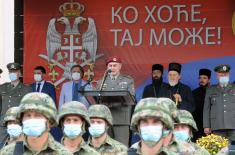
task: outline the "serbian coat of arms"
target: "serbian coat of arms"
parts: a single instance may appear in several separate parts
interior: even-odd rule
[[[59,6],[59,11],[63,16],[57,18],[55,17],[50,19],[47,32],[46,39],[46,43],[47,55],[43,54],[40,54],[39,57],[45,60],[47,60],[49,67],[50,72],[49,75],[51,79],[55,86],[57,86],[64,82],[67,79],[71,79],[70,68],[74,65],[78,64],[89,69],[84,73],[88,80],[91,80],[94,75],[93,69],[95,64],[95,61],[103,56],[103,54],[97,54],[97,37],[96,26],[93,18],[86,18],[81,15],[84,11],[85,7],[81,3],[70,1],[72,2],[66,2]],[[57,67],[63,70],[62,76],[56,70]],[[81,31],[82,24],[86,24],[86,28]],[[57,27],[63,27],[63,31],[58,29]]]

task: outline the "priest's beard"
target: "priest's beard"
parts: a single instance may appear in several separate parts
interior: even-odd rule
[[[154,86],[160,86],[162,84],[163,80],[163,78],[161,77],[158,79],[152,78],[152,82]]]

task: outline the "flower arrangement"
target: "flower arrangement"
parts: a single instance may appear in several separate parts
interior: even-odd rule
[[[211,134],[204,137],[200,138],[195,142],[198,144],[198,145],[206,149],[211,155],[215,155],[216,154],[223,148],[228,146],[229,144],[229,142],[227,138],[217,135],[213,134]]]

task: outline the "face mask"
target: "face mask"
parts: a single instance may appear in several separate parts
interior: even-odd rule
[[[77,81],[78,80],[81,78],[80,74],[81,73],[76,72],[72,73],[72,79]]]
[[[176,140],[184,141],[188,141],[188,140],[190,137],[188,133],[188,131],[174,131],[173,133]]]
[[[222,85],[227,85],[229,82],[229,76],[223,76],[219,78],[219,83]]]
[[[81,125],[79,124],[65,124],[64,127],[64,132],[65,136],[69,137],[70,138],[75,138],[80,135],[82,134],[82,132]]]
[[[7,128],[7,132],[11,138],[15,138],[19,137],[22,132],[22,127],[20,125],[16,124],[10,124],[12,125],[8,125]]]
[[[34,74],[34,79],[37,83],[38,82],[42,81],[42,76],[39,74]]]
[[[18,78],[16,73],[9,73],[9,77],[11,81],[16,81]]]
[[[105,131],[105,124],[91,124],[91,126],[89,128],[89,133],[90,133],[92,137],[100,137]]]
[[[141,136],[145,144],[149,146],[150,147],[152,147],[156,145],[161,138],[162,136],[162,126],[147,126],[145,127],[141,127],[140,130]]]
[[[30,136],[37,137],[42,135],[45,130],[46,132],[46,120],[44,119],[31,119],[23,121],[23,133],[28,136]]]
[[[163,137],[164,137],[168,136],[170,132],[170,130],[163,130],[163,135],[162,133]]]
[[[169,81],[169,85],[173,87],[174,86],[178,84],[178,82],[173,81]]]

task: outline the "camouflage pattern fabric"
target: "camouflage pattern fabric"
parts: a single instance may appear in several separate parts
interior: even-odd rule
[[[48,140],[46,144],[42,150],[42,151],[37,152],[31,151],[26,142],[24,142],[24,151],[23,155],[74,155],[70,152],[59,143],[55,141],[51,135],[49,135]],[[1,148],[0,155],[13,155],[15,148],[15,144],[17,143],[13,143],[9,145],[8,145],[2,149]]]
[[[6,126],[8,121],[15,121],[19,123],[19,121],[17,117],[17,115],[20,109],[18,108],[20,107],[12,107],[8,109],[4,117],[3,124],[5,126]]]
[[[106,140],[103,143],[99,148],[95,148],[92,144],[90,139],[88,142],[88,144],[98,152],[102,154],[103,155],[127,155],[127,147],[123,144],[113,139],[108,136],[107,136]]]
[[[185,110],[177,110],[176,114],[174,117],[173,115],[175,123],[178,124],[185,124],[190,126],[197,131],[198,129],[195,121],[191,113]]]
[[[94,117],[101,118],[107,121],[110,126],[114,125],[113,124],[113,120],[112,115],[108,107],[104,105],[100,105],[96,104],[98,105],[93,105],[89,107],[88,112],[89,119],[90,118]]]

